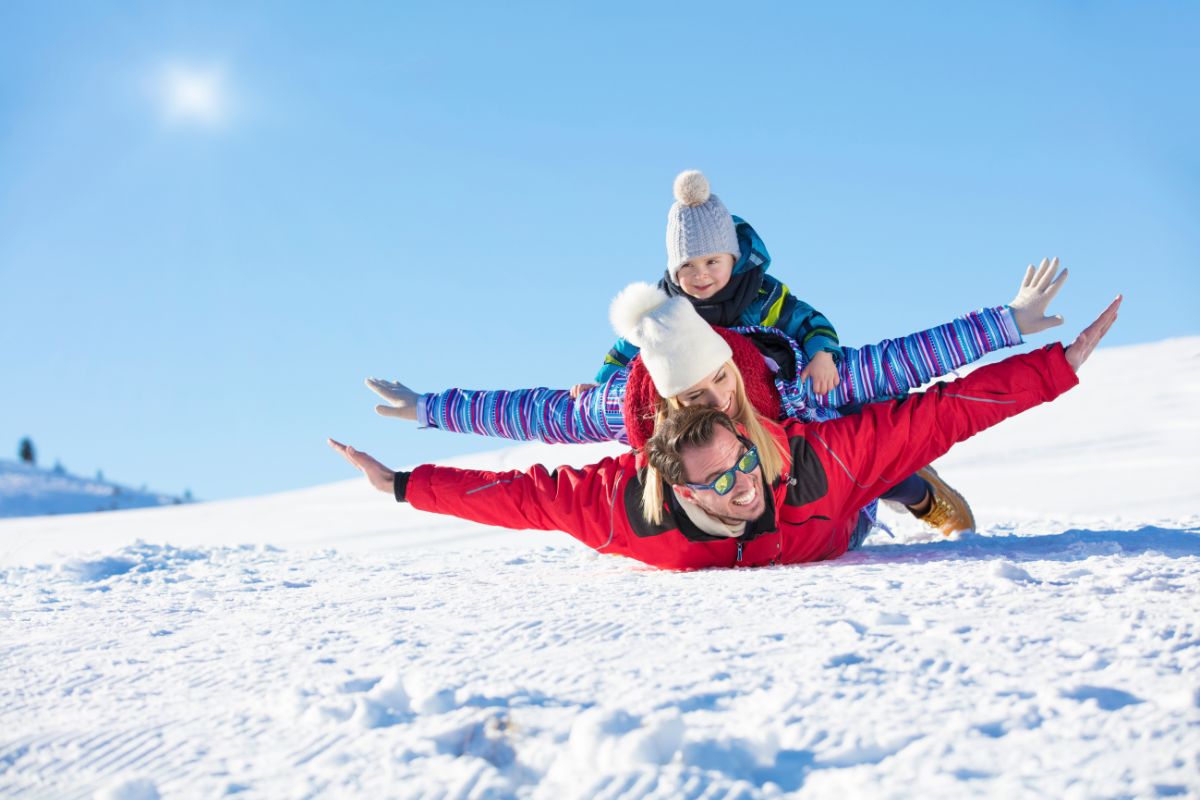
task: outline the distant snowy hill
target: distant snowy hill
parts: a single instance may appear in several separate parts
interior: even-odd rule
[[[980,531],[950,541],[930,534],[908,516],[885,515],[897,538],[876,532],[863,549],[828,563],[674,574],[591,552],[564,534],[496,530],[416,511],[369,488],[363,478],[259,498],[109,513],[0,520],[0,797],[423,797],[563,799],[857,797],[1200,797],[1200,336],[1096,352],[1070,394],[969,440],[937,464],[973,504]],[[619,447],[526,445],[451,461],[488,469],[591,461]],[[314,441],[313,459],[338,457]]]
[[[0,460],[0,518],[66,514],[120,510],[179,504],[184,501],[180,498],[139,490],[98,479],[87,479],[57,470],[48,470],[20,462]]]

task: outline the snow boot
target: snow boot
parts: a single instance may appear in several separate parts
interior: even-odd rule
[[[929,483],[933,496],[929,510],[916,518],[947,536],[957,532],[975,529],[975,519],[969,505],[963,496],[944,481],[931,465],[918,470],[917,475]]]

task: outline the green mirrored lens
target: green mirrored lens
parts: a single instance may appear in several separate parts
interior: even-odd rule
[[[732,489],[735,482],[735,473],[731,470],[719,476],[713,484],[713,488],[717,494],[722,495],[726,494]]]
[[[737,465],[737,469],[747,474],[758,466],[759,460],[757,450],[752,449],[743,455]]]

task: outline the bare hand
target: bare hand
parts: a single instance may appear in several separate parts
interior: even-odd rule
[[[1065,349],[1065,357],[1075,372],[1077,372],[1116,320],[1123,297],[1119,294],[1110,305],[1100,314],[1098,318],[1080,333],[1072,344]]]
[[[342,454],[348,462],[365,474],[372,486],[382,492],[390,494],[393,492],[393,485],[395,473],[368,454],[355,449],[330,438],[326,441],[335,450]]]
[[[1036,271],[1032,264],[1028,266],[1016,298],[1009,304],[1016,324],[1022,335],[1033,334],[1063,324],[1064,320],[1060,315],[1046,316],[1045,311],[1068,277],[1068,270],[1064,269],[1056,276],[1059,262],[1057,256],[1051,260],[1043,258]]]
[[[834,389],[841,381],[832,354],[827,351],[821,351],[807,364],[798,377],[798,382],[802,384],[806,378],[812,377],[812,389],[815,394],[826,394]]]
[[[570,392],[571,398],[576,399],[586,391],[597,386],[597,383],[580,383],[571,387]]]
[[[379,415],[389,417],[415,421],[417,417],[417,393],[398,381],[389,381],[373,378],[367,378],[364,383],[374,392],[387,401],[389,405],[377,405],[375,410]]]

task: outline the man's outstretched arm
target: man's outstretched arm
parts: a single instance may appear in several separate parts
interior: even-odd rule
[[[448,515],[488,525],[514,529],[559,530],[568,533],[594,549],[602,550],[625,538],[626,524],[622,499],[618,494],[631,471],[632,456],[609,458],[579,469],[561,467],[551,471],[538,464],[525,471],[517,470],[498,472],[423,465],[409,473],[391,470],[368,454],[329,438],[329,444],[365,475],[373,487],[421,510]]]
[[[1055,345],[980,368],[963,379],[940,384],[899,401],[867,405],[861,414],[809,427],[804,434],[816,451],[827,451],[837,468],[849,477],[850,492],[844,500],[846,507],[857,507],[873,499],[905,475],[945,454],[953,445],[1008,418],[1053,399],[1078,383],[1076,373],[1114,322],[1121,300],[1120,296],[1069,346]]]

